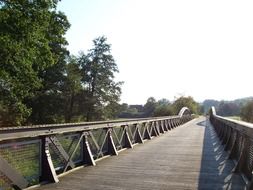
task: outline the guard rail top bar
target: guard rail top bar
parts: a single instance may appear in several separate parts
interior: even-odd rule
[[[228,152],[228,158],[233,160],[235,164],[235,167],[232,172],[236,172],[240,173],[244,180],[247,185],[247,189],[253,190],[253,133],[253,124],[245,122],[235,120],[223,117],[216,115],[215,107],[212,107],[210,114],[210,121],[214,127],[219,138],[224,146],[224,150]]]
[[[58,177],[64,173],[77,167],[82,167],[86,165],[96,165],[96,160],[108,155],[117,155],[119,151],[128,148],[132,148],[133,144],[140,143],[166,132],[192,119],[192,116],[189,109],[184,107],[177,116],[153,118],[135,119],[108,121],[65,124],[42,125],[6,128],[0,129],[0,189],[21,189],[38,184],[48,182],[59,182]]]

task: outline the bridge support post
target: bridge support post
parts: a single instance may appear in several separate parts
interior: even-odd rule
[[[177,124],[178,126],[181,125],[180,120],[180,118],[177,119]]]
[[[115,145],[113,140],[112,133],[112,129],[110,128],[108,128],[108,153],[112,155],[118,155],[118,153]]]
[[[176,127],[178,127],[179,123],[178,122],[178,118],[175,119]]]
[[[165,133],[164,126],[164,122],[162,121],[161,120],[159,124],[159,120],[157,123],[158,127],[161,132],[161,133]]]
[[[149,123],[144,124],[146,125],[144,135],[144,139],[152,140],[150,139],[152,139],[151,136],[149,129],[149,127],[147,127],[151,124]]]
[[[177,126],[176,119],[174,117],[173,122],[173,128],[176,128]]]
[[[156,125],[156,122],[152,122],[151,127],[151,136],[159,136],[159,132]]]
[[[128,133],[127,128],[129,126],[125,126],[124,138],[125,140],[125,147],[128,148],[133,148],[133,146]]]
[[[185,123],[183,118],[180,118],[180,123],[181,125]]]
[[[243,167],[246,167],[245,164],[247,157],[247,150],[248,150],[250,146],[250,142],[244,137],[243,139],[244,139],[241,146],[242,146],[241,149],[240,155],[237,163],[234,169],[234,172],[241,172],[243,169]]]
[[[139,143],[143,144],[143,140],[139,129],[137,125],[136,128],[137,126],[136,133],[136,142]]]
[[[226,146],[228,143],[231,136],[231,129],[228,125],[227,128],[225,138],[223,143],[221,144],[225,145],[224,151],[226,147]]]
[[[169,119],[167,121],[169,131],[170,130],[172,130],[171,120]]]
[[[170,122],[171,129],[174,129],[175,128],[174,119],[171,119]]]
[[[95,166],[96,164],[93,157],[89,144],[88,139],[88,133],[86,132],[84,132],[83,137],[83,164],[86,164]]]
[[[235,139],[231,147],[230,152],[228,157],[229,159],[233,159],[235,155],[235,152],[236,146],[235,146],[238,142],[238,137],[237,136],[239,135],[237,131],[236,130],[236,134]]]
[[[164,125],[164,128],[167,133],[169,129],[168,128],[168,124],[167,120],[165,120],[163,121]]]
[[[55,171],[51,157],[49,150],[49,141],[48,137],[43,137],[45,136],[41,137],[41,172],[40,180],[41,182],[44,181],[56,183],[60,181],[59,180]]]

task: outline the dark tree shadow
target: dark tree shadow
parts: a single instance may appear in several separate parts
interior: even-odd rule
[[[234,165],[233,161],[228,159],[228,153],[223,150],[224,146],[220,142],[213,128],[208,120],[203,121],[196,124],[202,127],[205,127],[205,131],[203,143],[202,157],[200,173],[199,177],[198,190],[206,189],[213,190],[219,189],[230,190],[240,190],[245,189],[245,184],[241,176],[232,172]]]

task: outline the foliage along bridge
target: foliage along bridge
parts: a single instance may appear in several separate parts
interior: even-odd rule
[[[216,115],[213,107],[209,118],[201,117],[194,118],[188,108],[183,108],[177,116],[137,119],[119,120],[100,122],[72,123],[68,124],[26,126],[0,129],[0,189],[24,189],[28,188],[43,189],[72,189],[202,189],[253,189],[252,177],[253,161],[253,125],[248,123],[236,121]]]

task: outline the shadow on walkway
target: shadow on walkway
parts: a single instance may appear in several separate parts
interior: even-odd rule
[[[198,189],[200,190],[207,189],[214,190],[218,189],[231,190],[240,190],[245,189],[245,185],[240,175],[231,172],[234,168],[234,164],[232,160],[227,159],[228,155],[223,149],[224,149],[219,140],[213,128],[208,120],[200,122],[196,124],[201,127],[205,127],[205,131],[204,135],[202,156],[201,167],[199,176]]]

